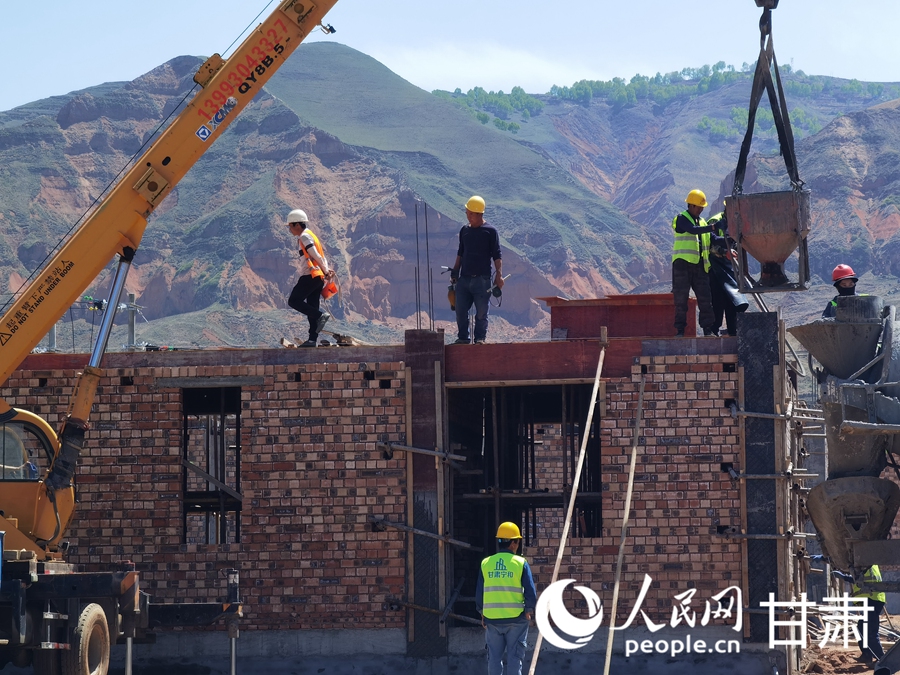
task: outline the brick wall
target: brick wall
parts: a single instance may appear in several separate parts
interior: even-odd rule
[[[102,381],[78,480],[81,503],[70,533],[70,560],[88,569],[104,569],[126,558],[135,561],[146,588],[157,601],[219,600],[225,595],[224,568],[240,568],[248,628],[265,629],[402,627],[406,614],[386,608],[385,599],[405,596],[406,535],[400,531],[371,532],[371,516],[406,522],[405,455],[386,461],[375,450],[376,441],[404,442],[406,395],[401,361],[385,362],[119,368],[109,371]],[[670,357],[639,357],[629,377],[606,380],[606,415],[600,424],[603,467],[603,537],[571,540],[561,574],[593,588],[610,608],[640,380],[645,377],[644,408],[635,486],[618,613],[620,622],[632,612],[645,572],[655,581],[642,607],[655,622],[669,621],[674,595],[696,587],[693,609],[702,613],[704,601],[727,586],[741,583],[740,542],[715,537],[716,525],[740,526],[739,490],[719,469],[723,461],[741,467],[739,427],[723,403],[739,397],[735,355]],[[232,378],[241,383],[241,542],[221,545],[184,544],[182,528],[182,414],[180,381]],[[75,370],[17,371],[0,393],[7,401],[41,414],[57,427],[72,392]],[[553,534],[537,539],[527,552],[540,591],[550,582],[564,510],[541,509],[542,532]],[[542,424],[540,485],[552,490],[561,488],[560,429]]]
[[[652,576],[653,585],[641,607],[655,623],[668,622],[672,614],[673,596],[693,588],[697,590],[692,606],[701,615],[705,600],[733,584],[741,585],[740,542],[715,537],[716,525],[740,526],[739,490],[719,468],[723,461],[740,466],[739,424],[724,406],[725,399],[738,399],[737,356],[695,356],[639,357],[630,378],[607,379],[607,415],[602,419],[601,450],[603,458],[603,538],[571,540],[559,578],[572,578],[596,590],[608,613],[611,603],[641,376],[645,378],[644,402],[629,529],[617,612],[620,624],[632,612],[645,574]],[[550,582],[556,555],[556,541],[541,538],[528,550],[539,591]],[[559,468],[548,459],[551,473]]]
[[[315,363],[280,366],[271,365],[128,368],[108,371],[101,384],[77,478],[80,503],[68,537],[72,545],[68,559],[86,570],[107,569],[122,560],[133,560],[154,601],[220,601],[225,593],[224,568],[240,568],[247,628],[374,628],[403,626],[405,614],[385,610],[385,597],[403,595],[405,580],[405,535],[399,531],[372,532],[368,520],[373,516],[405,521],[405,457],[400,453],[387,462],[374,450],[377,441],[405,442],[405,394],[401,362],[383,363]],[[184,544],[182,526],[182,423],[181,386],[170,386],[173,377],[202,384],[204,378],[257,384],[240,385],[242,507],[240,543],[217,545]],[[72,393],[76,370],[17,371],[0,393],[6,400],[44,416],[56,428]]]

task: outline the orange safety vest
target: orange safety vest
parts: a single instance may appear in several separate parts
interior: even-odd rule
[[[301,251],[306,259],[307,264],[311,272],[311,276],[314,278],[324,278],[324,273],[316,261],[309,254],[306,248],[302,246]],[[313,240],[316,249],[320,256],[320,257],[324,258],[324,252],[318,237],[307,227],[304,231],[304,233],[309,233]],[[301,239],[301,247],[302,245],[302,237]]]

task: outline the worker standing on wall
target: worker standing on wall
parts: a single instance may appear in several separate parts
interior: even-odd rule
[[[707,219],[707,224],[712,228],[709,260],[710,264],[709,277],[714,320],[713,326],[715,333],[719,335],[724,318],[728,335],[735,336],[737,314],[745,311],[750,306],[746,297],[740,292],[732,260],[736,254],[727,235],[727,217],[723,211]]]
[[[503,675],[503,658],[505,653],[506,675],[521,675],[526,648],[529,623],[533,618],[537,600],[537,593],[530,568],[525,558],[517,555],[522,539],[519,527],[513,522],[504,522],[498,528],[496,536],[499,552],[482,560],[475,598],[477,610],[482,614],[482,624],[485,628],[488,663],[488,675]]]
[[[319,308],[322,291],[326,280],[334,277],[334,272],[330,269],[319,239],[308,227],[309,220],[305,212],[299,209],[290,211],[287,219],[290,233],[299,238],[299,249],[306,263],[301,274],[288,299],[288,305],[308,318],[309,324],[309,336],[307,341],[298,346],[303,347],[316,347],[318,336],[331,316]]]
[[[702,219],[701,214],[708,204],[704,193],[697,189],[690,191],[686,199],[687,209],[673,219],[674,241],[672,263],[672,282],[675,310],[675,328],[677,337],[683,337],[687,322],[687,313],[689,294],[693,288],[699,310],[699,320],[705,336],[716,335],[709,277],[709,255],[711,227]]]
[[[858,279],[850,265],[840,264],[834,268],[832,276],[834,286],[839,293],[827,304],[822,314],[823,319],[836,316],[837,298],[841,296],[851,296],[856,295],[856,286]]]
[[[498,231],[484,220],[485,202],[481,196],[472,196],[464,206],[468,225],[462,227],[459,233],[459,244],[456,260],[450,271],[451,279],[456,285],[456,315],[458,327],[458,337],[454,344],[469,344],[469,311],[474,303],[475,309],[474,344],[485,343],[488,323],[489,300],[491,296],[491,260],[495,268],[493,284],[500,290],[504,286]]]

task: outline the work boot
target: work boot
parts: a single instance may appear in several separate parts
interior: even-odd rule
[[[470,344],[470,341],[467,339],[458,338],[453,344]]]
[[[705,337],[712,336],[718,336],[718,331],[712,328],[704,328],[703,330],[703,334]]]
[[[307,341],[299,345],[298,346],[298,347],[303,348],[313,348],[317,347],[317,342],[314,340],[307,340]]]
[[[323,331],[323,329],[327,322],[331,317],[331,315],[327,313],[323,312],[318,319],[317,322],[316,332],[319,334]]]
[[[684,336],[684,331],[682,330],[678,331],[676,331],[675,337],[678,338],[683,338]]]
[[[479,339],[475,339],[474,344],[478,345],[480,344],[481,345],[485,344],[486,340],[483,338],[477,338]]]

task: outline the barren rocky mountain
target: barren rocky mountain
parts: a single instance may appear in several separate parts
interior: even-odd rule
[[[664,102],[640,97],[624,103],[598,97],[584,102],[547,94],[540,114],[518,117],[516,134],[485,123],[452,98],[421,91],[366,56],[338,44],[304,45],[202,158],[152,217],[127,285],[148,321],[138,325],[138,340],[175,346],[270,345],[301,332],[297,316],[285,306],[300,263],[283,218],[291,208],[305,208],[339,273],[342,291],[334,328],[371,341],[397,340],[400,330],[432,319],[417,311],[416,277],[420,279],[418,308],[428,313],[433,296],[435,325],[449,329],[453,318],[445,302],[446,280],[439,268],[454,261],[456,233],[464,221],[462,205],[470,194],[481,193],[488,202],[488,220],[500,229],[504,247],[504,272],[513,274],[495,316],[492,337],[543,338],[549,333],[546,312],[535,298],[551,295],[587,297],[638,290],[666,290],[672,216],[683,208],[683,194],[698,186],[712,198],[727,195],[742,130],[739,112],[749,99],[749,74],[710,91]],[[186,97],[201,58],[178,57],[131,83],[110,83],[0,113],[0,269],[6,293],[13,293]],[[817,94],[800,98],[797,153],[802,177],[813,191],[812,269],[823,278],[838,261],[850,262],[879,292],[894,293],[900,220],[895,199],[900,114],[882,89],[859,91],[835,81]],[[761,133],[744,191],[770,190],[786,179],[772,134]],[[817,313],[832,289],[819,278],[816,291],[779,298],[797,316]],[[94,318],[85,303],[67,316],[75,344],[85,339]],[[85,295],[106,297],[105,274]],[[794,73],[796,88],[811,79]],[[113,341],[122,342],[124,328],[118,327]]]

